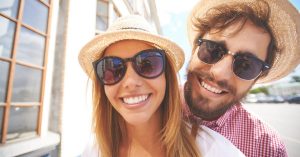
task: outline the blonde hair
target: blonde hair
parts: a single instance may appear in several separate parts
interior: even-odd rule
[[[199,151],[195,143],[195,139],[191,135],[187,128],[186,124],[183,119],[182,107],[179,94],[179,89],[175,67],[166,56],[166,66],[165,70],[166,82],[166,91],[165,96],[160,107],[162,111],[162,121],[161,123],[162,129],[160,133],[162,143],[166,153],[165,156],[168,157],[196,157],[200,156]],[[101,85],[95,76],[94,73],[92,77],[93,85],[93,126],[99,150],[101,151],[101,157],[114,157],[119,156],[119,152],[121,140],[127,135],[125,121],[117,111],[113,108],[105,94],[103,85]]]

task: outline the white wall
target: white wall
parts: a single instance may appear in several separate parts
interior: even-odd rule
[[[86,87],[88,78],[81,68],[78,62],[78,55],[80,50],[88,41],[94,37],[95,33],[96,9],[96,0],[69,0],[69,14],[67,23],[66,42],[65,73],[63,89],[64,89],[64,94],[62,106],[62,111],[61,156],[64,157],[74,157],[80,155],[85,146],[87,139],[87,135],[90,130],[90,118],[89,120],[91,106],[87,103],[89,99],[87,96],[87,87]]]

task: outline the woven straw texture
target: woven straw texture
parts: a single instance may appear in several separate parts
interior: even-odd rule
[[[143,17],[136,15],[131,15],[123,17],[118,19],[109,27],[107,31],[96,36],[81,49],[78,59],[81,66],[89,77],[92,78],[93,72],[93,68],[92,63],[103,56],[103,51],[110,45],[116,42],[123,40],[138,40],[150,43],[156,47],[165,50],[166,55],[171,62],[171,66],[172,64],[178,72],[180,68],[181,68],[184,62],[184,55],[183,51],[177,44],[166,38],[159,35],[152,30],[148,23]]]

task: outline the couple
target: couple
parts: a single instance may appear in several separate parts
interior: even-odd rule
[[[193,48],[192,55],[188,68],[187,80],[182,91],[186,104],[181,104],[180,93],[176,74],[183,64],[184,56],[182,49],[173,42],[152,32],[147,23],[142,17],[135,15],[119,18],[111,25],[107,31],[97,36],[83,47],[79,56],[79,63],[93,82],[93,130],[95,134],[95,141],[86,150],[83,156],[119,157],[146,156],[160,157],[243,156],[259,157],[268,156],[287,156],[284,145],[276,133],[255,117],[245,110],[239,101],[243,98],[254,84],[273,81],[282,78],[292,71],[300,62],[300,49],[299,45],[300,17],[298,12],[287,0],[270,0],[266,1],[258,0],[201,0],[193,9],[188,20],[188,36]],[[183,108],[189,109],[183,113]]]

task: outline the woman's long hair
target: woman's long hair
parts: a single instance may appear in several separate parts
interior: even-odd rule
[[[180,99],[178,83],[177,79],[176,70],[174,69],[175,65],[172,64],[166,56],[166,67],[165,71],[166,83],[166,92],[164,98],[160,107],[162,111],[161,113],[162,117],[161,126],[162,126],[160,134],[161,136],[161,142],[166,153],[165,156],[168,157],[196,157],[200,156],[199,151],[195,143],[195,139],[191,135],[187,128],[186,124],[183,119],[182,107]],[[104,90],[104,86],[99,83],[95,76],[93,76],[93,123],[93,127],[95,134],[98,147],[101,153],[101,157],[115,157],[119,156],[120,145],[123,138],[127,136],[126,127],[125,121],[119,113],[113,108],[105,94]]]

